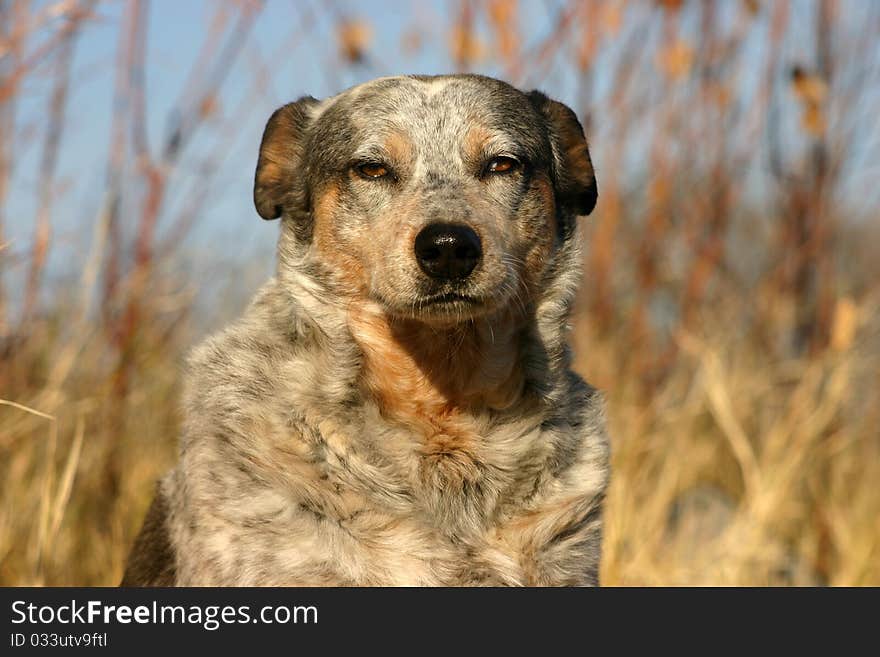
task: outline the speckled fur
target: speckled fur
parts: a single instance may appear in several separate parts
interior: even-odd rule
[[[189,360],[179,464],[164,478],[123,582],[130,585],[598,585],[603,501],[608,479],[608,449],[600,394],[571,371],[566,326],[581,267],[575,216],[589,213],[596,200],[595,181],[582,131],[571,110],[537,93],[525,94],[501,82],[477,76],[387,78],[362,85],[322,102],[307,97],[276,112],[264,135],[255,189],[256,208],[264,218],[282,217],[276,276],[264,285],[242,318],[198,347]],[[422,306],[429,291],[411,257],[413,232],[439,217],[472,224],[484,242],[484,258],[467,285],[482,301],[475,308]],[[480,173],[479,163],[494,150],[511,150],[529,164],[517,175],[489,180]],[[349,166],[368,147],[394,166],[395,177],[380,182],[357,179]]]

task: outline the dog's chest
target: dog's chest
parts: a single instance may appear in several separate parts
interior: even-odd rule
[[[580,429],[548,421],[539,412],[459,418],[454,424],[439,423],[434,431],[413,433],[412,427],[384,421],[376,408],[366,408],[348,415],[329,416],[318,409],[239,426],[251,436],[249,451],[203,442],[188,450],[179,488],[168,495],[189,500],[175,520],[180,583],[216,585],[581,585],[597,546],[588,544],[590,503],[603,488],[604,479],[593,464]],[[561,477],[555,468],[566,453],[568,475]]]
[[[423,517],[399,515],[375,508],[365,507],[348,517],[336,517],[298,506],[293,512],[270,523],[216,526],[195,541],[201,548],[186,552],[198,557],[190,574],[192,582],[239,585],[360,586],[578,585],[585,569],[582,547],[574,541],[565,550],[553,549],[553,539],[539,535],[540,511],[530,518],[520,517],[492,525],[466,536],[446,536]]]
[[[582,546],[576,539],[554,545],[556,534],[578,526],[586,508],[571,504],[573,500],[588,500],[592,491],[562,490],[552,483],[536,494],[546,470],[537,455],[520,460],[517,472],[486,462],[451,465],[442,459],[456,458],[455,454],[429,459],[419,455],[399,456],[400,463],[335,443],[342,438],[323,426],[324,449],[322,466],[312,473],[302,469],[284,486],[248,483],[237,469],[204,481],[218,483],[205,493],[217,502],[211,508],[197,507],[195,517],[181,520],[182,579],[188,583],[251,585],[493,585],[578,584],[583,568]]]

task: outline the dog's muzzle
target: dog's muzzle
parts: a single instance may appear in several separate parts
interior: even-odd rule
[[[467,278],[476,267],[482,255],[481,243],[477,234],[466,225],[435,223],[429,225],[420,231],[415,240],[414,247],[416,259],[423,272],[433,279],[443,281],[455,281]]]

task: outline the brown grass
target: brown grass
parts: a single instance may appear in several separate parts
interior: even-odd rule
[[[849,301],[840,302],[835,347],[818,358],[773,358],[762,344],[732,331],[729,322],[748,307],[714,309],[697,334],[681,333],[675,337],[682,349],[666,379],[647,398],[639,392],[638,373],[621,369],[631,345],[615,338],[596,338],[585,321],[578,332],[581,369],[607,389],[613,438],[612,481],[607,513],[603,581],[608,584],[673,585],[878,585],[880,578],[880,496],[872,483],[880,474],[880,443],[876,427],[880,412],[876,373],[880,370],[875,302],[850,311]]]

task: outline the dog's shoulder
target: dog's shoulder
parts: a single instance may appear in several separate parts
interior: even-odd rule
[[[169,512],[168,502],[159,484],[153,500],[131,551],[121,583],[122,587],[135,587],[174,586],[176,578],[176,561],[167,523]]]
[[[258,292],[241,317],[194,348],[189,356],[184,377],[184,413],[185,417],[210,416],[214,422],[222,417],[241,412],[263,414],[273,409],[283,410],[278,404],[283,398],[285,413],[313,403],[326,408],[334,399],[345,397],[356,370],[357,355],[354,349],[334,350],[323,326],[319,327],[298,299],[279,279],[271,278]]]
[[[556,417],[564,419],[568,429],[562,432],[570,443],[567,449],[559,450],[563,453],[569,450],[578,457],[573,459],[567,475],[568,479],[581,482],[585,479],[595,479],[596,487],[602,489],[607,486],[610,472],[610,444],[607,427],[605,398],[601,391],[591,385],[575,372],[568,370],[566,374],[566,393],[557,410]]]
[[[298,339],[293,307],[285,300],[273,278],[263,286],[242,316],[221,330],[202,341],[189,353],[184,373],[183,405],[185,418],[197,421],[202,420],[212,424],[250,409],[258,411],[263,404],[274,397],[282,380],[278,370],[292,357]]]
[[[188,358],[186,375],[191,383],[196,385],[207,378],[214,382],[239,379],[243,376],[249,379],[260,373],[259,367],[284,350],[289,350],[296,339],[294,319],[295,309],[284,297],[275,279],[271,279],[259,290],[242,316],[219,331],[205,339],[192,350]],[[284,330],[285,323],[289,330]]]

